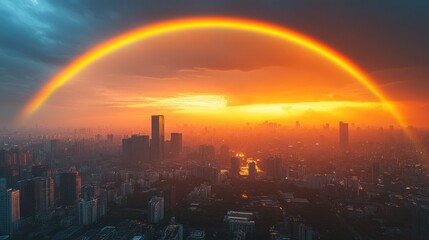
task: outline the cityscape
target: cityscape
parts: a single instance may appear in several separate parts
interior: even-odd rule
[[[228,138],[209,133],[211,140],[203,144],[197,137],[177,132],[166,133],[164,129],[169,116],[153,115],[147,122],[151,129],[150,134],[117,135],[104,130],[87,128],[56,130],[55,135],[41,134],[49,129],[30,129],[20,132],[2,132],[1,137],[5,147],[0,151],[1,181],[1,207],[2,211],[1,232],[15,239],[277,239],[397,239],[426,239],[428,235],[426,226],[429,209],[426,205],[427,173],[412,143],[400,128],[363,129],[341,121],[335,127],[325,123],[318,128],[305,128],[298,122],[290,128],[270,121],[233,130]],[[235,138],[242,139],[239,145]]]
[[[263,0],[181,0],[78,1],[74,0],[2,0],[0,7],[0,240],[429,240],[429,1],[371,0]]]

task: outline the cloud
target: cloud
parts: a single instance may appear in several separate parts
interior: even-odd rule
[[[234,1],[226,0],[143,1],[137,0],[124,2],[115,0],[95,1],[49,0],[23,1],[0,1],[0,82],[0,102],[8,102],[11,108],[18,108],[53,74],[60,68],[93,45],[109,37],[144,24],[159,20],[194,15],[224,15],[253,18],[285,25],[308,34],[337,49],[366,69],[373,71],[388,68],[398,68],[408,66],[429,66],[429,47],[427,43],[429,26],[428,1],[412,1],[405,3],[399,0],[329,1],[322,2],[318,0],[306,1],[293,0],[283,1],[269,0],[265,1],[247,0]],[[15,95],[19,98],[16,101],[4,96]],[[2,110],[0,114],[0,123],[5,115]],[[5,88],[12,85],[16,88]]]

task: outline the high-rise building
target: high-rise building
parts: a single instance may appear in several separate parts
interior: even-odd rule
[[[150,149],[151,147],[151,161],[156,162],[163,161],[164,157],[164,116],[162,115],[153,115],[151,118],[151,133],[152,135]]]
[[[215,149],[213,145],[200,145],[199,148],[199,157],[201,162],[209,164],[213,166],[216,160]]]
[[[183,225],[179,224],[169,224],[165,229],[163,235],[161,239],[164,240],[183,240]]]
[[[60,202],[63,204],[67,205],[71,205],[80,197],[81,187],[81,178],[78,172],[67,172],[65,173],[61,173],[60,176]]]
[[[85,185],[81,187],[81,198],[87,201],[94,199],[97,194],[96,193],[96,187],[93,185]]]
[[[182,133],[171,133],[171,138],[170,142],[171,148],[171,154],[173,158],[175,158],[179,157],[182,152],[183,143],[182,142]]]
[[[340,146],[348,146],[349,142],[349,136],[348,127],[348,123],[343,122],[339,122],[339,138]]]
[[[264,168],[266,175],[267,178],[272,179],[282,179],[284,176],[283,166],[283,162],[282,158],[278,157],[270,157],[266,159],[265,159],[263,163]]]
[[[229,146],[224,144],[222,146],[221,144],[220,151],[220,160],[226,161],[227,160],[231,157],[229,149]]]
[[[20,217],[20,203],[19,190],[8,189],[0,192],[0,235],[8,235],[13,236],[16,231],[19,227]]]
[[[163,197],[159,197],[153,196],[149,202],[148,205],[148,219],[150,223],[159,223],[164,217],[164,199]]]
[[[123,160],[125,163],[125,165],[135,165],[139,162],[143,162],[146,163],[150,161],[150,153],[149,140],[149,136],[141,135],[134,135],[130,138],[127,138],[122,140],[122,148]]]
[[[35,193],[36,207],[36,211],[43,211],[51,209],[54,207],[54,182],[52,178],[48,177],[36,177],[38,178],[34,178],[35,184]]]
[[[232,157],[231,160],[230,172],[232,177],[236,178],[239,177],[240,173],[240,159],[237,157]]]
[[[78,216],[78,220],[80,225],[89,225],[94,223],[97,222],[98,218],[97,205],[98,207],[98,199],[94,198],[96,199],[86,200],[81,199],[77,204]]]
[[[25,218],[28,217],[33,216],[35,215],[36,207],[36,201],[35,196],[36,198],[35,187],[35,180],[31,179],[25,179],[27,180],[23,180],[19,181],[20,201],[20,211],[21,217]]]
[[[256,165],[256,163],[255,162],[251,162],[249,163],[248,164],[248,177],[249,181],[255,181],[257,176]]]

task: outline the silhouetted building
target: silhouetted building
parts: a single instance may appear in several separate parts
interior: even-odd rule
[[[96,187],[92,185],[85,185],[81,187],[81,198],[87,201],[94,199],[97,194],[96,193]]]
[[[281,179],[284,177],[283,166],[283,160],[279,157],[272,157],[265,159],[263,163],[265,172],[266,173],[266,177],[272,179]]]
[[[239,177],[240,173],[240,159],[237,157],[232,157],[231,160],[230,172],[232,177]]]
[[[349,138],[348,123],[340,122],[339,123],[339,141],[341,146],[348,146],[349,142]]]
[[[98,218],[98,210],[97,212],[98,204],[98,199],[94,199],[88,200],[80,199],[77,204],[78,217],[78,221],[80,225],[84,225],[86,226],[97,222]]]
[[[122,148],[123,160],[126,166],[127,165],[135,165],[139,163],[139,162],[143,162],[146,163],[150,161],[150,155],[149,136],[134,135],[130,138],[127,138],[122,140]]]
[[[255,181],[257,176],[256,164],[255,162],[252,162],[248,163],[248,177],[249,181]]]
[[[51,175],[51,169],[46,165],[34,165],[36,166],[32,166],[32,176],[35,177],[50,177]]]
[[[153,115],[151,118],[151,132],[152,136],[150,145],[151,151],[151,161],[156,162],[163,161],[164,157],[164,116],[162,115]]]
[[[178,158],[182,152],[183,145],[182,140],[182,133],[171,133],[171,134],[170,144],[171,154],[173,158]]]
[[[228,145],[224,145],[226,144],[222,145],[221,144],[220,151],[220,160],[226,160],[230,159],[230,154]]]
[[[71,205],[80,197],[81,187],[81,178],[78,172],[68,172],[66,173],[61,173],[60,176],[60,202],[63,204],[67,205]]]
[[[200,161],[201,161],[206,164],[210,164],[212,166],[214,165],[216,158],[215,153],[215,149],[213,145],[200,145],[199,148],[199,155]]]
[[[36,188],[35,180],[33,179],[25,179],[27,180],[23,180],[19,181],[20,199],[20,213],[22,218],[30,217],[35,215],[36,207],[36,192],[35,188]]]
[[[159,223],[164,217],[164,198],[160,197],[153,196],[149,202],[148,205],[148,219],[150,223]]]
[[[20,203],[19,190],[8,189],[0,191],[0,235],[8,235],[13,236],[16,231],[19,227],[20,217]]]
[[[164,208],[165,212],[168,212],[174,208],[176,204],[176,187],[173,185],[171,185],[163,190],[164,204]]]

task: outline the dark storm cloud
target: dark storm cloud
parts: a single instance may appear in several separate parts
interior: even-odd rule
[[[239,1],[223,0],[202,1],[198,0],[135,1],[103,0],[74,1],[70,0],[2,0],[0,5],[0,102],[12,109],[18,108],[58,69],[96,43],[114,35],[144,24],[159,20],[180,17],[202,15],[223,15],[258,19],[284,25],[312,36],[333,47],[352,59],[368,71],[415,66],[429,66],[429,1],[377,0],[362,0],[358,1],[340,0],[311,0],[307,1],[297,0],[290,1],[282,0],[243,0]],[[15,95],[14,102],[9,99],[9,95]],[[428,87],[426,83],[419,81],[424,87]],[[2,107],[0,115],[5,115]]]

